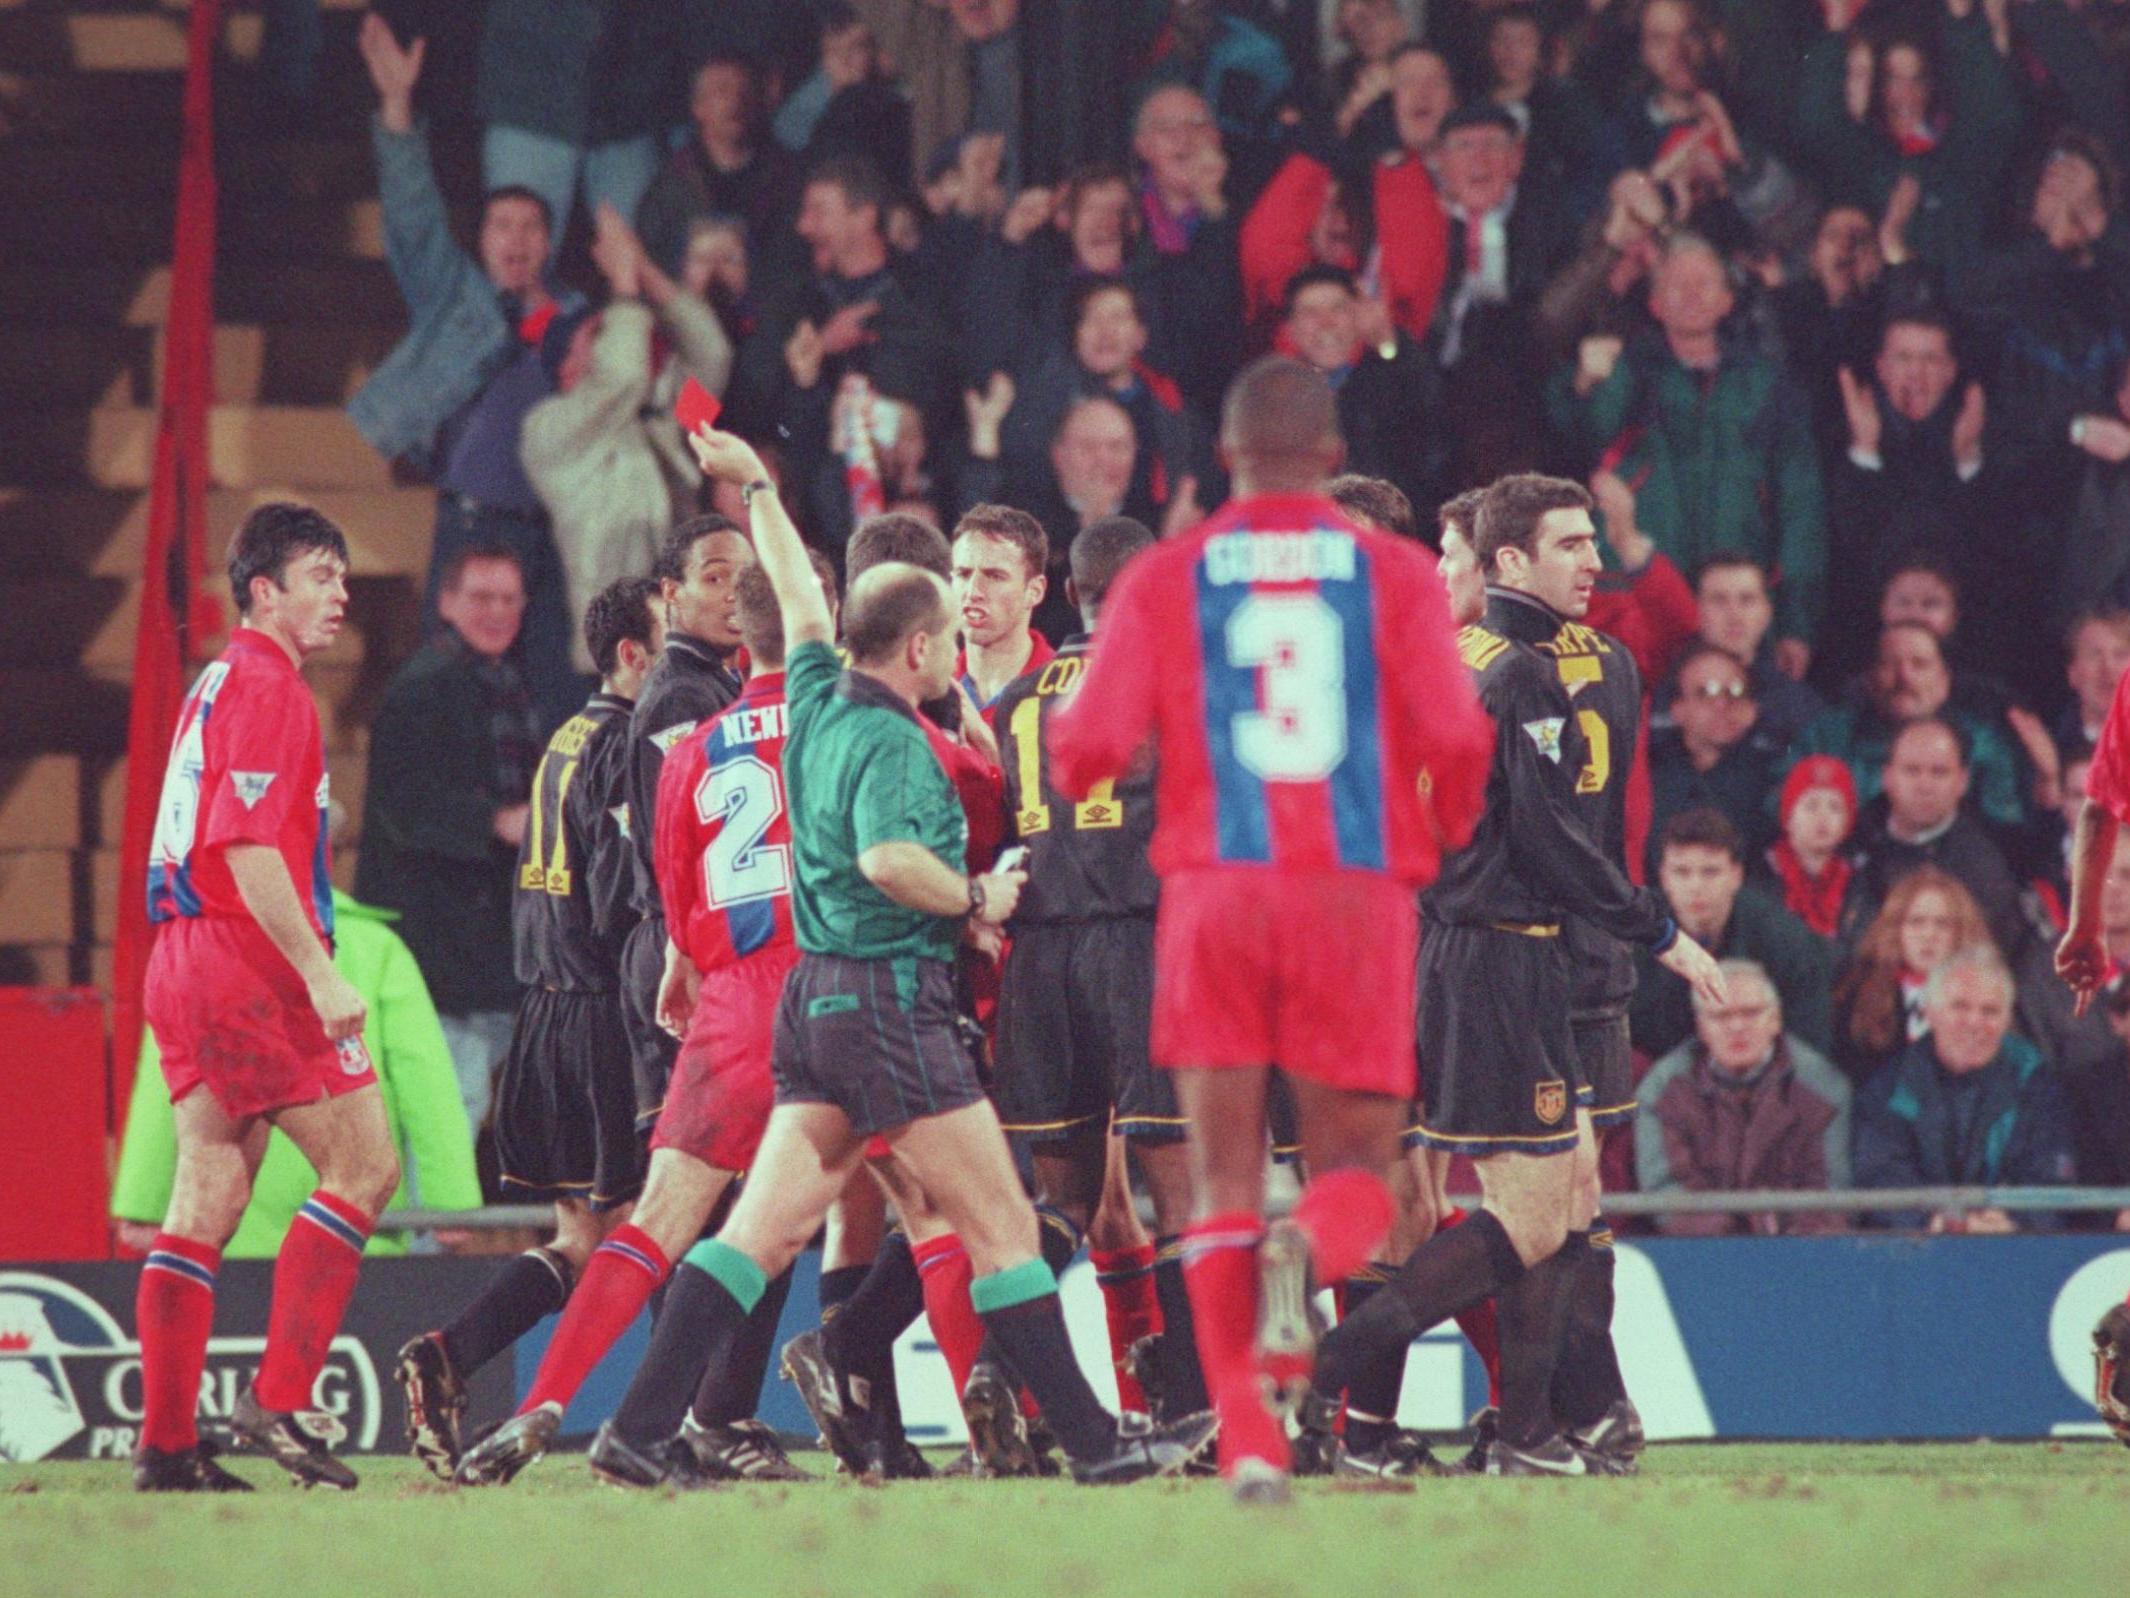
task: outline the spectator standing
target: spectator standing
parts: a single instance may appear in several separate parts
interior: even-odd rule
[[[441,1017],[469,1124],[477,1131],[486,1123],[496,1065],[507,1048],[518,991],[512,963],[511,892],[541,740],[540,724],[525,682],[509,659],[527,604],[520,569],[509,549],[491,545],[455,555],[443,575],[440,603],[445,628],[394,675],[372,725],[356,893],[364,901],[395,912]]]
[[[2058,613],[2096,605],[2118,610],[2130,602],[2130,358],[2125,358],[2112,409],[2082,415],[2075,423],[2076,441],[2085,459],[2077,463],[2078,484],[2071,512],[2057,596]]]
[[[840,547],[852,523],[844,460],[833,446],[832,409],[846,377],[864,376],[874,393],[907,403],[922,416],[927,438],[945,433],[954,354],[935,316],[905,281],[882,230],[889,195],[876,169],[861,159],[834,156],[811,171],[804,185],[797,230],[811,253],[811,271],[795,276],[765,305],[761,323],[740,353],[739,376],[750,394],[762,397],[766,421],[782,432],[795,461],[806,463],[805,501],[830,544]]]
[[[1581,458],[1610,465],[1624,475],[1647,470],[1638,494],[1638,525],[1681,566],[1692,571],[1716,553],[1743,553],[1776,577],[1776,662],[1788,676],[1801,678],[1809,662],[1821,607],[1826,551],[1822,481],[1806,403],[1775,362],[1723,330],[1736,301],[1722,257],[1706,241],[1681,233],[1668,243],[1654,273],[1649,304],[1660,331],[1619,349],[1587,339],[1575,372],[1556,375],[1548,394],[1554,424]]]
[[[1922,998],[1929,973],[1958,950],[1989,944],[1989,933],[1980,908],[1958,880],[1934,866],[1922,866],[1892,886],[1842,971],[1835,993],[1837,1028],[1834,1058],[1853,1082],[1864,1083],[1930,1029]]]
[[[2024,824],[2028,814],[2010,741],[1995,725],[1951,704],[1953,680],[1938,634],[1921,622],[1905,621],[1881,629],[1874,665],[1860,690],[1818,716],[1790,748],[1791,760],[1813,753],[1833,754],[1849,766],[1861,802],[1868,805],[1879,794],[1895,736],[1905,724],[1919,718],[1940,718],[1957,731],[1964,766],[1973,780],[1971,797],[1980,813],[1994,825],[2014,830]]]
[[[491,190],[483,204],[478,264],[454,242],[432,167],[426,132],[413,117],[413,94],[422,69],[425,40],[402,47],[380,14],[365,16],[359,42],[381,104],[372,128],[389,260],[413,325],[350,402],[350,418],[378,452],[427,472],[438,490],[438,507],[424,604],[433,625],[443,572],[467,548],[500,544],[510,550],[524,578],[527,607],[519,653],[544,725],[559,725],[582,699],[582,683],[571,664],[571,628],[561,567],[543,506],[519,460],[520,431],[525,414],[552,391],[585,303],[572,292],[551,293],[544,278],[553,230],[548,202],[527,188]]]
[[[597,212],[594,254],[612,295],[603,313],[580,327],[555,393],[526,414],[520,447],[523,463],[551,518],[566,577],[570,612],[581,615],[593,597],[612,582],[649,571],[667,528],[693,507],[702,480],[671,413],[680,385],[691,377],[714,395],[724,392],[732,365],[732,347],[716,314],[702,299],[683,290],[653,264],[634,232],[611,206]],[[578,631],[574,662],[582,672],[594,669]]]
[[[1966,1],[1911,10],[1922,26],[1900,18],[1890,30],[1851,28],[1836,18],[1853,18],[1863,6],[1839,0],[1825,9],[1828,31],[1806,51],[1800,70],[1795,133],[1813,173],[1833,201],[1881,214],[1904,177],[1918,188],[1909,236],[1916,255],[1929,264],[1954,265],[1978,245],[2023,119],[2012,75],[1983,6]],[[1860,105],[1853,89],[1859,80],[1866,88]]]
[[[1841,918],[1854,868],[1841,852],[1857,817],[1856,787],[1847,767],[1832,756],[1810,756],[1796,763],[1782,783],[1779,801],[1780,835],[1764,855],[1765,875],[1760,885],[1819,936],[1830,941],[1841,933]]]
[[[392,926],[398,917],[335,890],[333,960],[366,1004],[362,1040],[377,1074],[386,1119],[403,1176],[386,1209],[476,1210],[483,1202],[473,1145],[448,1046],[419,966]],[[175,1113],[160,1073],[154,1034],[145,1033],[110,1202],[122,1245],[146,1250],[168,1206],[176,1164]],[[244,1214],[223,1250],[224,1258],[272,1258],[293,1219],[319,1183],[315,1170],[283,1132],[270,1133]],[[407,1253],[409,1235],[386,1227],[372,1234],[363,1252],[374,1255]]]
[[[1673,681],[1670,726],[1651,739],[1652,834],[1659,837],[1670,818],[1691,810],[1714,809],[1728,819],[1744,840],[1749,855],[1758,855],[1768,842],[1768,802],[1781,749],[1756,733],[1757,710],[1744,664],[1713,644],[1691,644],[1680,658]]]
[[[1747,959],[1721,962],[1729,992],[1717,1004],[1693,995],[1695,1035],[1656,1062],[1637,1088],[1635,1144],[1637,1185],[1647,1193],[1720,1192],[1761,1189],[1840,1190],[1850,1187],[1850,1085],[1822,1055],[1784,1030],[1781,996],[1763,968]],[[1769,1235],[1842,1229],[1843,1217],[1822,1213],[1765,1212],[1756,1214],[1659,1214],[1654,1224],[1668,1236]]]
[[[1934,865],[1960,881],[1980,906],[1998,949],[2016,961],[2033,935],[2020,900],[2020,887],[2001,849],[1981,822],[1964,808],[1973,778],[1960,733],[1940,716],[1920,716],[1904,724],[1891,743],[1883,773],[1884,794],[1865,805],[1858,822],[1852,857],[1854,872],[1844,913],[1845,926],[1868,924],[1896,881],[1922,865]]]
[[[1430,414],[1441,393],[1418,342],[1398,331],[1380,302],[1363,299],[1351,274],[1334,266],[1311,266],[1289,282],[1282,343],[1327,379],[1336,396],[1348,470],[1391,480],[1416,507],[1431,507],[1443,497],[1444,437],[1438,416]]]
[[[648,252],[667,274],[680,274],[692,223],[711,217],[737,218],[745,224],[747,245],[757,266],[774,273],[799,263],[791,228],[798,205],[800,177],[798,162],[765,133],[763,89],[758,68],[743,58],[715,55],[696,68],[688,107],[693,134],[667,159],[643,197],[634,219]]]
[[[2130,609],[2112,608],[2085,612],[2075,617],[2068,631],[2066,679],[2074,695],[2055,728],[2056,741],[2067,763],[2080,752],[2088,752],[2097,744],[2117,687],[2126,670],[2130,670]]]
[[[1863,606],[1892,574],[1894,559],[1920,555],[1948,564],[1961,586],[1971,589],[1987,574],[1991,591],[2002,605],[2013,573],[1992,539],[2000,533],[1983,473],[1986,405],[1980,382],[1961,383],[1952,325],[1942,313],[1912,310],[1887,321],[1870,374],[1840,367],[1837,377],[1847,426],[1846,448],[1830,471],[1830,568],[1845,575],[1829,601],[1828,634],[1837,643],[1822,679],[1836,682],[1857,664],[1853,651],[1844,662],[1840,643],[1869,636],[1869,617]]]
[[[1663,895],[1682,930],[1721,958],[1757,961],[1781,994],[1788,1030],[1822,1051],[1831,1043],[1829,962],[1823,943],[1775,901],[1745,885],[1745,849],[1737,831],[1718,811],[1700,810],[1674,817],[1660,836],[1657,879]],[[1652,960],[1637,954],[1638,984],[1629,1015],[1633,1047],[1653,1056],[1665,1055],[1693,1034],[1690,987]]]
[[[482,158],[487,187],[525,186],[544,199],[556,239],[565,230],[580,186],[589,209],[609,203],[625,217],[632,216],[658,171],[672,85],[670,75],[679,44],[678,0],[488,0],[479,51],[478,106],[484,128]]]
[[[1720,552],[1702,565],[1696,574],[1695,592],[1700,637],[1748,663],[1749,681],[1759,712],[1758,726],[1769,738],[1788,745],[1826,709],[1825,702],[1808,683],[1792,677],[1778,665],[1773,635],[1774,605],[1766,570],[1749,556]]]
[[[1537,465],[1542,418],[1533,308],[1562,255],[1566,232],[1555,198],[1540,184],[1522,184],[1525,151],[1522,130],[1509,111],[1488,99],[1459,105],[1442,123],[1435,154],[1436,175],[1450,223],[1446,277],[1429,339],[1431,356],[1443,373],[1442,407],[1450,442],[1450,482],[1478,483]]]
[[[820,55],[817,70],[787,96],[774,121],[778,141],[812,162],[833,154],[861,155],[876,164],[893,187],[907,185],[912,174],[911,107],[889,76],[876,37],[862,14],[845,0],[817,0],[814,9],[820,21]]]
[[[2014,988],[2010,973],[1992,950],[1970,948],[1951,955],[1932,972],[1923,997],[1930,1030],[1863,1086],[1855,1102],[1854,1178],[1858,1188],[1902,1188],[1947,1185],[2016,1186],[2068,1184],[2074,1171],[2066,1102],[2061,1083],[2035,1046],[2010,1033]],[[2001,1234],[2053,1225],[2044,1213],[2015,1218],[2001,1209],[1960,1212],[1893,1212],[1880,1217],[1885,1225],[1942,1232]]]
[[[1219,126],[1204,99],[1192,89],[1172,84],[1155,89],[1140,106],[1134,125],[1133,149],[1140,173],[1138,204],[1143,227],[1139,250],[1151,312],[1151,363],[1174,376],[1185,397],[1201,417],[1213,417],[1240,356],[1243,322],[1237,224],[1225,190],[1228,163]]]

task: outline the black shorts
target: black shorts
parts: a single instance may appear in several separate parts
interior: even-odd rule
[[[679,1041],[658,1024],[655,1013],[658,989],[663,977],[667,931],[662,915],[644,917],[627,935],[621,958],[621,1000],[631,1059],[636,1129],[647,1139],[659,1116],[680,1045]]]
[[[985,1099],[975,1060],[963,1042],[956,1011],[954,969],[945,962],[912,958],[867,961],[804,953],[785,984],[776,1019],[773,1059],[777,1103],[816,1102],[840,1107],[854,1131],[864,1136],[892,1130],[922,1118],[946,1113]]]
[[[1505,1153],[1550,1154],[1572,1152],[1577,1140],[1578,1067],[1570,1023],[1571,963],[1559,935],[1430,922],[1421,936],[1419,1038],[1422,1103],[1416,1141],[1434,1149],[1477,1157]]]
[[[1002,977],[996,1033],[998,1105],[1005,1128],[1040,1144],[1112,1127],[1127,1138],[1177,1142],[1186,1129],[1169,1075],[1152,1067],[1149,1052],[1153,991],[1154,921],[1147,917],[1035,926],[1016,931]]]
[[[561,992],[536,987],[523,996],[497,1084],[494,1123],[501,1183],[514,1199],[540,1201],[577,1198],[600,1210],[633,1200],[644,1185],[645,1155],[635,1129],[629,1046],[619,994]]]
[[[1623,1015],[1575,1018],[1570,1024],[1577,1057],[1582,1104],[1590,1110],[1593,1129],[1600,1130],[1630,1122],[1637,1111],[1628,1019]]]

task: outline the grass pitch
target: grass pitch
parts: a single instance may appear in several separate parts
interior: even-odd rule
[[[58,1598],[303,1598],[360,1594],[367,1598],[641,1598],[772,1595],[776,1598],[1098,1598],[1287,1598],[1518,1594],[1589,1598],[1847,1598],[2121,1594],[2130,1457],[2114,1443],[1944,1445],[1666,1445],[1649,1450],[1640,1479],[1569,1482],[1427,1480],[1404,1492],[1305,1482],[1291,1508],[1243,1512],[1210,1480],[1093,1491],[1055,1483],[930,1483],[871,1489],[840,1481],[673,1496],[627,1494],[595,1483],[577,1456],[552,1456],[507,1490],[454,1491],[435,1484],[406,1459],[358,1461],[365,1483],[355,1495],[299,1494],[256,1457],[233,1462],[262,1489],[252,1496],[147,1499],[130,1494],[122,1465],[80,1462],[0,1467],[0,1594]]]

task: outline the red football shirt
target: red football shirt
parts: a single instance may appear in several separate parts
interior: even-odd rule
[[[1150,741],[1158,763],[1152,863],[1163,875],[1203,866],[1258,865],[1290,871],[1373,870],[1419,885],[1434,879],[1442,851],[1467,842],[1478,817],[1494,735],[1458,651],[1443,585],[1423,547],[1354,525],[1329,500],[1309,495],[1262,495],[1233,503],[1191,534],[1157,544],[1131,561],[1104,604],[1089,670],[1073,704],[1048,724],[1055,786],[1077,798],[1101,778],[1119,776]]]
[[[792,860],[780,762],[787,730],[783,672],[752,676],[735,703],[700,723],[669,751],[661,765],[653,842],[655,872],[671,937],[701,972],[717,971],[767,947],[796,947],[791,904]]]
[[[2086,782],[2086,796],[2102,807],[2124,825],[2130,825],[2130,673],[2117,683],[2107,717],[2098,740]]]
[[[329,798],[316,703],[282,647],[255,630],[239,628],[220,657],[204,670],[181,707],[161,794],[148,867],[149,918],[156,923],[182,917],[254,919],[237,890],[223,851],[231,844],[254,843],[278,848],[315,932],[329,939],[334,923],[324,817]]]

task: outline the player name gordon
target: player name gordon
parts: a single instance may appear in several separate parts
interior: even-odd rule
[[[1294,532],[1239,532],[1217,535],[1208,541],[1205,552],[1206,579],[1214,585],[1311,581],[1353,581],[1357,573],[1357,548],[1351,536],[1337,531],[1315,530]]]

